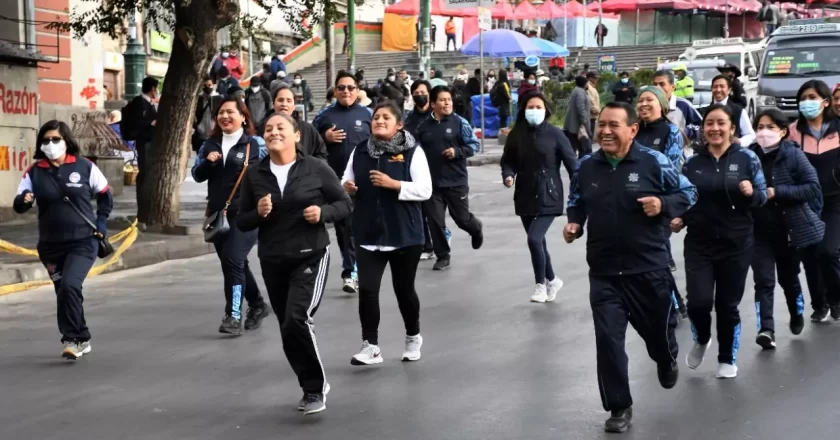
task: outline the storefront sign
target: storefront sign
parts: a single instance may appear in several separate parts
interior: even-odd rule
[[[104,69],[108,70],[121,71],[124,69],[124,60],[123,55],[118,53],[112,52],[104,52],[103,63]]]
[[[616,73],[616,59],[615,55],[602,55],[598,56],[597,61],[598,71],[604,73]]]
[[[150,48],[155,51],[166,53],[171,53],[173,43],[171,34],[167,34],[156,31],[150,31]]]

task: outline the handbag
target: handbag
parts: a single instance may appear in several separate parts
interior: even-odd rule
[[[58,181],[56,180],[54,175],[50,175],[50,179],[62,195],[62,201],[70,206],[78,215],[94,232],[98,232],[98,228],[71,200]],[[114,248],[106,236],[93,235],[97,238],[98,243],[97,256],[100,258],[105,258],[114,253]]]
[[[215,243],[223,239],[230,229],[229,223],[227,219],[227,211],[238,189],[249,164],[250,154],[250,140],[246,147],[245,160],[241,171],[233,188],[226,201],[223,209],[206,215],[203,225],[204,237],[205,242],[210,243]]]

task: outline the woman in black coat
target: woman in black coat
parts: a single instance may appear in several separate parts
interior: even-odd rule
[[[755,342],[765,349],[772,349],[776,347],[773,311],[773,298],[776,282],[775,273],[784,293],[791,318],[789,326],[792,334],[799,335],[804,327],[804,300],[799,279],[799,260],[798,249],[805,249],[822,242],[826,225],[819,219],[822,203],[821,189],[816,171],[798,145],[786,139],[788,135],[788,121],[780,110],[773,108],[759,114],[755,121],[756,141],[750,148],[759,157],[768,186],[768,203],[754,210],[754,225],[755,249],[751,266],[754,274],[758,334]],[[809,285],[813,284],[811,294],[818,293],[818,275],[805,270]]]
[[[570,177],[577,171],[577,158],[563,130],[548,123],[550,112],[546,104],[546,99],[540,92],[532,92],[520,98],[522,103],[518,112],[515,127],[508,137],[501,160],[502,173],[504,185],[509,188],[515,184],[514,198],[515,212],[520,217],[527,234],[527,241],[534,271],[536,285],[530,301],[541,303],[554,300],[563,283],[559,278],[555,277],[547,247],[545,236],[555,217],[563,215],[564,199],[559,167],[562,161]]]

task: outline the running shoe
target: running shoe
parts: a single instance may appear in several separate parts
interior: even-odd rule
[[[479,225],[479,231],[475,234],[471,236],[471,242],[472,248],[476,250],[480,248],[484,242],[483,229],[483,225],[480,220],[476,220]]]
[[[832,319],[836,321],[840,319],[840,305],[833,305],[835,306],[830,306],[830,315]]]
[[[239,336],[243,334],[242,321],[236,318],[231,315],[226,315],[221,324],[219,328],[219,333],[228,334]]]
[[[299,402],[297,408],[298,411],[305,412],[305,416],[306,414],[307,405],[309,393],[304,392],[303,396]],[[330,391],[330,387],[329,383],[325,383],[325,389],[323,394],[324,398],[323,397],[324,409],[325,409],[326,396]],[[313,413],[308,413],[309,415]]]
[[[352,294],[353,294],[357,293],[358,289],[358,283],[351,277],[343,279],[343,285],[342,290],[347,293]]]
[[[75,361],[82,357],[84,355],[90,353],[92,349],[89,341],[80,342],[64,341],[64,348],[62,352],[62,358]]]
[[[368,341],[363,341],[363,344],[359,353],[358,353],[351,358],[351,365],[359,366],[379,364],[383,362],[383,359],[381,355],[381,351],[379,347],[375,345],[371,345]]]
[[[695,342],[694,345],[689,352],[686,358],[686,363],[689,368],[693,369],[697,369],[702,363],[704,359],[706,352],[711,344],[711,340],[705,344],[702,344]]]
[[[814,322],[823,322],[827,321],[829,314],[829,308],[825,307],[825,308],[818,309],[814,311],[814,312],[811,316],[811,321]]]
[[[797,314],[792,316],[790,322],[789,327],[792,334],[797,335],[801,334],[804,328],[804,318],[803,314]]]
[[[564,284],[562,279],[555,277],[554,279],[547,282],[547,293],[546,302],[552,302],[555,300],[558,293],[562,288]]]
[[[434,252],[432,251],[424,251],[421,255],[420,260],[427,260],[431,259],[434,255]]]
[[[250,307],[246,313],[246,318],[244,322],[244,330],[254,330],[258,329],[261,325],[262,320],[270,314],[269,307],[265,304],[255,307]]]
[[[447,270],[450,266],[450,259],[451,258],[448,257],[444,258],[438,258],[436,262],[433,267],[433,270],[438,271]]]
[[[675,261],[672,259],[670,259],[669,263],[669,267],[671,272],[675,272],[677,271],[677,267]]]
[[[326,409],[326,395],[322,393],[306,393],[304,397],[304,407],[303,411],[304,415],[310,415],[322,412]]]
[[[547,298],[547,290],[545,284],[537,283],[534,288],[534,292],[531,296],[529,301],[537,303],[542,303],[546,302]]]
[[[756,343],[766,350],[774,349],[776,348],[775,335],[773,331],[765,330],[758,333],[756,337]]]
[[[668,364],[657,364],[657,368],[658,378],[661,385],[664,389],[670,389],[674,387],[678,380],[679,372],[677,361],[673,361]]]
[[[688,321],[689,317],[687,311],[687,309],[685,305],[681,305],[678,309],[678,316],[680,320]]]
[[[414,336],[406,336],[405,341],[405,348],[404,352],[402,356],[402,361],[416,361],[421,358],[421,354],[420,350],[422,346],[423,342],[422,336],[418,334]]]
[[[609,419],[606,420],[605,425],[605,431],[611,433],[621,433],[625,432],[630,428],[632,421],[632,407],[620,410],[613,410]]]
[[[718,373],[717,371],[716,377],[720,379],[727,379],[736,378],[738,369],[736,365],[725,363],[720,363],[718,369]]]

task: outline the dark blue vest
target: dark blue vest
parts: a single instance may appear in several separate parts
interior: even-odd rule
[[[90,182],[93,165],[89,160],[68,154],[66,162],[59,167],[54,167],[45,159],[39,160],[28,171],[38,209],[39,243],[57,243],[93,238],[93,231],[63,199],[65,195],[80,209],[85,216],[93,222],[97,220],[91,204],[92,188]]]
[[[386,246],[399,248],[425,244],[421,202],[398,201],[398,191],[374,187],[369,178],[370,170],[376,170],[382,172],[399,181],[411,181],[410,166],[416,149],[413,148],[397,155],[383,154],[378,161],[374,159],[367,153],[366,142],[362,142],[355,150],[353,161],[353,172],[356,178],[355,183],[358,189],[355,196],[352,224],[354,240],[357,246]]]

